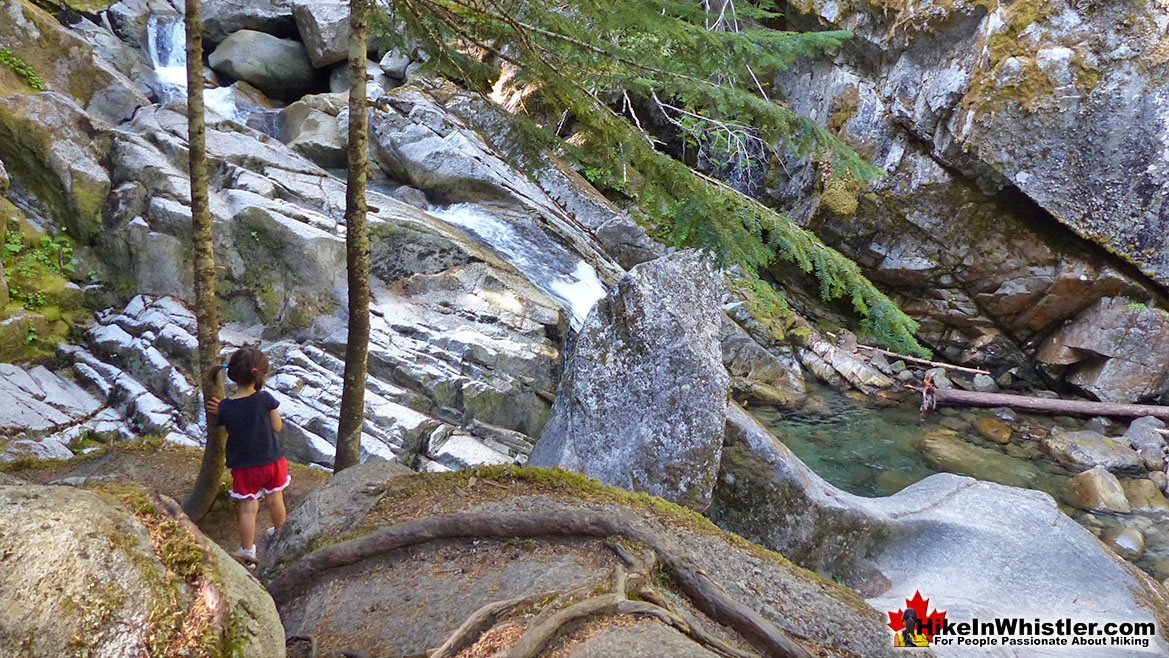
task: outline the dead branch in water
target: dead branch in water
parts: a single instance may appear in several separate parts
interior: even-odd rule
[[[951,388],[946,390],[932,386],[930,381],[920,389],[923,393],[922,413],[938,404],[949,404],[959,406],[1008,407],[1034,412],[1099,416],[1140,417],[1151,416],[1169,420],[1169,406],[1101,402],[1084,400],[1071,400],[999,393],[984,393]]]

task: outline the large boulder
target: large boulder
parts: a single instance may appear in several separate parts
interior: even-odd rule
[[[7,567],[0,571],[0,585],[6,594],[0,600],[0,653],[44,658],[70,655],[83,648],[86,655],[110,658],[179,649],[192,655],[218,655],[225,649],[258,658],[284,658],[284,633],[271,598],[240,564],[195,529],[174,503],[152,498],[131,486],[111,486],[96,492],[57,486],[0,486],[0,555],[7,556]]]
[[[952,622],[1011,617],[1033,618],[1037,612],[1056,617],[1142,620],[1151,623],[1169,613],[1169,597],[1156,581],[1103,547],[1089,531],[1061,512],[1053,499],[1045,494],[945,473],[933,475],[886,498],[866,498],[846,493],[825,482],[752,418],[733,406],[728,418],[728,441],[710,515],[717,524],[856,587],[874,608],[896,614],[917,591]],[[1169,646],[1160,634],[1146,647],[1093,647],[1081,655],[1121,657],[1165,654]],[[970,648],[933,646],[938,656],[966,656]],[[1002,656],[1036,656],[1028,647],[998,647]]]
[[[1052,364],[1073,366],[1068,380],[1104,402],[1131,402],[1160,395],[1169,389],[1169,365],[1158,356],[1169,350],[1169,313],[1121,298],[1108,298],[1101,300],[1078,316],[1075,321],[1055,333],[1044,345],[1038,356],[1040,361]]]
[[[346,138],[339,133],[337,117],[316,109],[302,100],[291,104],[279,113],[280,140],[294,150],[322,166],[336,168],[344,167],[347,160]]]
[[[349,39],[349,8],[346,3],[338,1],[323,2],[318,0],[292,0],[292,11],[299,33],[314,67],[322,68],[347,59]]]
[[[208,58],[208,62],[215,71],[238,80],[243,80],[257,87],[269,97],[293,100],[310,90],[315,81],[315,71],[303,45],[291,39],[282,39],[265,33],[252,30],[241,30],[231,34],[218,45]]]
[[[715,586],[710,591],[737,601],[760,626],[791,637],[799,650],[843,656],[891,656],[890,634],[882,618],[851,591],[719,530],[694,513],[664,502],[606,487],[572,474],[544,469],[486,468],[458,473],[399,476],[366,467],[352,477],[346,470],[293,512],[269,549],[258,573],[273,593],[288,635],[313,636],[320,651],[400,657],[422,655],[440,645],[473,613],[487,604],[529,598],[540,599],[537,609],[490,617],[462,646],[483,637],[470,655],[507,650],[532,625],[550,617],[535,610],[557,610],[580,598],[596,604],[593,593],[611,596],[620,553],[632,559],[626,566],[628,592],[657,590],[662,596],[645,598],[674,606],[688,623],[734,643],[748,646],[759,638],[741,639],[726,616],[715,620],[685,585],[668,584],[658,575],[644,576],[643,548],[632,548],[626,537],[634,534],[652,542],[657,559]],[[600,616],[581,628],[563,628],[573,656],[709,656],[709,646],[662,626],[615,624]],[[537,527],[518,532],[508,521],[539,517],[558,536],[548,537]],[[363,542],[373,550],[359,550],[349,564],[317,560],[324,553],[343,553]],[[381,550],[369,541],[386,536],[402,537],[395,550]],[[609,523],[614,531],[605,544],[591,539]],[[600,521],[594,529],[574,522],[583,517]],[[558,599],[558,593],[578,588],[574,598]],[[304,570],[314,561],[322,568]],[[780,655],[775,648],[760,655]]]
[[[721,451],[729,378],[724,367],[719,339],[722,315],[718,309],[720,277],[697,252],[681,252],[633,268],[591,312],[580,331],[573,356],[562,379],[551,416],[531,457],[532,466],[559,466],[594,477],[608,484],[656,495],[702,511],[708,506]]]
[[[204,40],[211,46],[219,44],[231,34],[243,30],[259,31],[282,37],[294,37],[297,32],[293,17],[291,0],[210,0],[201,7]]]

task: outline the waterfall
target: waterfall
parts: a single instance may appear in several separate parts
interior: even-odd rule
[[[562,305],[571,314],[571,328],[578,331],[594,304],[607,293],[593,267],[547,236],[542,230],[528,222],[508,222],[485,207],[471,203],[460,203],[430,210],[429,214],[450,225],[458,227],[487,245],[518,270],[534,285]]]
[[[186,75],[185,29],[182,16],[172,14],[152,15],[148,19],[146,29],[148,55],[158,82],[155,90],[163,103],[186,97]],[[230,87],[221,87],[204,91],[204,102],[206,107],[222,117],[244,124],[251,109],[236,102],[235,89]]]

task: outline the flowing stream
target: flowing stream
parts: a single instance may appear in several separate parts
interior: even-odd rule
[[[570,315],[572,330],[579,330],[586,316],[598,300],[606,294],[606,290],[592,266],[553,240],[536,225],[520,213],[472,203],[461,203],[432,209],[428,213],[443,222],[459,228],[469,235],[488,246],[519,271],[535,286],[561,304]]]
[[[146,29],[148,54],[158,83],[156,91],[162,103],[186,97],[186,78],[185,29],[182,16],[168,14],[158,15],[152,14],[148,19]],[[204,102],[206,107],[224,118],[243,123],[250,113],[250,106],[238,102],[233,87],[220,87],[204,91]]]

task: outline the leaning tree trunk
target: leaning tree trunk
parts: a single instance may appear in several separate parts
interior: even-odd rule
[[[215,268],[208,196],[204,115],[200,0],[187,0],[185,10],[189,168],[191,188],[194,253],[194,283],[200,377],[204,399],[225,397],[221,378],[209,376],[219,367],[220,356],[219,325],[215,293]],[[226,435],[222,427],[212,427],[209,422],[206,443],[200,470],[193,488],[182,504],[183,511],[192,519],[198,521],[210,508],[217,494],[224,469]]]
[[[370,325],[369,316],[369,278],[366,190],[368,146],[366,79],[367,43],[367,17],[369,0],[350,0],[348,174],[346,196],[346,234],[349,310],[347,343],[342,397],[334,468],[336,473],[359,462],[360,454],[360,441],[364,416],[364,398]]]

